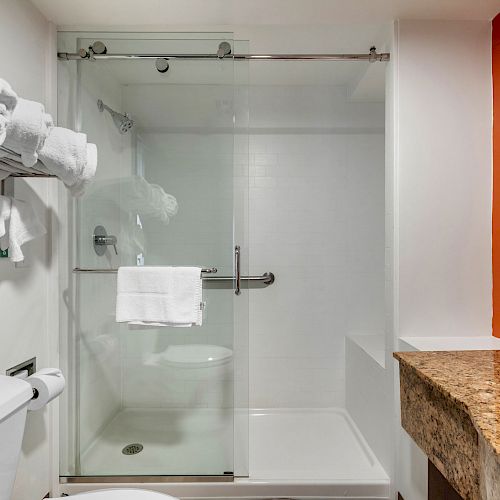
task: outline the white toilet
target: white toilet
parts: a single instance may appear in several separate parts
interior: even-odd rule
[[[11,377],[0,375],[0,441],[1,445],[0,450],[0,500],[10,500],[20,454],[26,418],[28,405],[33,395],[32,387],[27,381]],[[174,497],[155,492],[130,488],[128,489],[106,489],[75,495],[80,500],[175,500]]]

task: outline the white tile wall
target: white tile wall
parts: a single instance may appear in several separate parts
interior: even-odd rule
[[[272,270],[278,281],[269,288],[250,292],[250,404],[254,407],[318,407],[345,406],[345,365],[344,342],[346,334],[358,332],[377,333],[384,332],[384,104],[375,103],[351,104],[344,93],[335,88],[319,88],[311,86],[295,88],[269,87],[252,89],[250,105],[250,266],[252,274]]]
[[[161,106],[187,112],[182,117],[183,130],[172,128],[180,119],[176,113],[163,115],[164,131],[155,122],[149,127],[143,112],[159,99],[160,86],[149,96],[139,93],[136,86],[124,87],[126,108],[138,118],[139,132],[145,151],[146,178],[177,197],[180,210],[167,227],[150,220],[143,226],[146,239],[146,264],[194,264],[219,267],[220,274],[232,272],[233,167],[239,182],[249,182],[248,242],[240,235],[246,248],[243,258],[251,274],[272,270],[278,278],[272,287],[250,291],[249,347],[250,351],[250,405],[256,407],[328,407],[345,405],[345,369],[344,338],[349,333],[382,333],[384,322],[384,103],[351,103],[346,88],[329,86],[259,86],[250,88],[250,129],[240,129],[234,141],[236,153],[233,166],[233,136],[210,126],[221,127],[225,121],[217,116],[211,121],[214,110],[206,103],[217,97],[217,88],[206,88],[204,113],[196,114],[188,105],[189,93],[175,85],[162,88]],[[175,343],[209,343],[233,347],[233,293],[206,290],[207,307],[203,328],[184,331],[133,332],[122,336],[123,404],[130,407],[199,407],[226,405],[229,400],[221,396],[230,378],[224,373],[218,382],[193,380],[191,375],[148,364],[148,358]],[[238,209],[245,211],[245,202]]]
[[[122,107],[120,83],[110,75],[91,65],[85,65],[80,72],[81,84],[79,108],[81,118],[77,125],[98,148],[99,160],[96,180],[79,204],[77,236],[79,240],[77,262],[80,267],[100,268],[117,267],[120,263],[131,261],[121,235],[128,215],[108,199],[107,191],[102,189],[103,183],[109,184],[122,177],[130,175],[132,164],[131,134],[121,136],[108,113],[99,113],[96,102],[98,97],[111,107],[120,111]],[[84,452],[121,407],[122,391],[120,352],[120,327],[116,324],[114,315],[116,291],[116,278],[110,274],[94,275],[81,274],[76,277],[76,308],[78,312],[77,329],[79,344],[76,354],[80,364],[75,365],[80,386],[79,401],[77,408],[80,416],[80,451]],[[94,251],[91,236],[97,224],[104,225],[108,233],[119,236],[117,256],[110,247],[104,256],[97,256]]]
[[[393,431],[392,408],[393,408],[392,393],[390,389],[391,369],[385,370],[385,335],[360,336],[354,336],[346,338],[346,406],[350,415],[374,452],[386,471],[390,471],[392,456],[391,438]]]
[[[219,275],[232,274],[233,254],[233,134],[177,133],[142,129],[138,131],[143,144],[145,177],[148,182],[160,185],[177,199],[180,209],[167,225],[152,219],[143,219],[146,265],[198,265],[202,267],[217,267]],[[163,329],[131,332],[122,336],[123,406],[128,407],[172,407],[176,408],[233,407],[233,364],[207,369],[192,369],[172,368],[151,363],[152,355],[162,352],[170,345],[187,344],[208,344],[233,348],[233,290],[204,289],[205,308],[202,327],[189,329]],[[130,97],[129,102],[133,109],[139,104]],[[169,117],[165,116],[165,124],[169,125]]]

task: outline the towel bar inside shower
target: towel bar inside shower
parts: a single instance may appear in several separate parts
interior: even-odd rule
[[[247,283],[251,282],[264,284],[265,285],[270,285],[274,283],[275,277],[272,272],[267,272],[261,275],[247,276],[241,276],[241,281]],[[83,268],[77,267],[73,269],[73,273],[105,274],[116,274],[119,270],[115,268],[109,269]],[[202,276],[203,281],[207,282],[222,283],[233,282],[236,278],[233,276]],[[207,274],[216,273],[218,269],[214,268],[202,269],[202,273]]]

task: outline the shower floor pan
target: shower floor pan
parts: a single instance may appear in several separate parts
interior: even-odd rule
[[[249,478],[235,478],[234,482],[163,483],[157,482],[85,482],[61,484],[61,493],[73,494],[101,488],[118,487],[138,487],[165,493],[181,498],[201,498],[220,499],[285,497],[302,498],[318,497],[322,498],[389,499],[389,480],[386,473],[344,409],[308,409],[252,410],[250,414]],[[187,467],[190,444],[183,441],[184,458],[179,455],[179,449],[171,452],[164,446],[157,446],[154,439],[169,420],[179,416],[171,410],[126,409],[120,412],[82,458],[85,475],[101,475],[105,469],[108,475],[152,475],[165,472],[171,464],[183,462]],[[230,414],[223,415],[219,410],[196,411],[196,421],[192,422],[199,430],[198,437],[205,436],[203,448],[209,455],[201,458],[213,467],[214,462],[231,456],[232,436],[224,436],[219,432],[210,432],[223,418],[231,418]],[[125,456],[121,449],[131,442],[143,444],[144,448],[140,453]],[[148,422],[141,435],[137,433],[137,421]],[[199,443],[193,443],[192,451],[199,448]],[[114,463],[113,470],[109,470],[110,463]],[[124,436],[122,441],[117,440],[117,436]]]

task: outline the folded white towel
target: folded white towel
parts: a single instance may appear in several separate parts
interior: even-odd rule
[[[76,196],[80,196],[91,181],[95,175],[97,163],[97,150],[94,144],[87,144],[87,138],[86,134],[75,132],[69,129],[58,127],[54,127],[51,131],[42,149],[39,154],[40,160],[45,166],[49,172],[59,177],[72,192]]]
[[[18,102],[18,98],[16,94],[12,89],[8,82],[0,78],[0,145],[4,142],[6,135],[7,126],[10,124],[12,112],[13,112]]]
[[[19,98],[17,105],[13,111],[10,124],[8,126],[4,146],[21,155],[22,164],[27,167],[31,167],[38,161],[38,153],[42,148],[48,135],[53,125],[52,117],[46,113],[43,105],[37,102]]]
[[[186,327],[202,325],[202,289],[201,268],[197,267],[120,267],[118,271],[117,289],[116,322],[126,322],[133,325]]]
[[[19,262],[24,260],[24,256],[21,249],[22,245],[38,237],[42,236],[46,233],[46,229],[40,222],[30,205],[22,201],[0,195],[0,248],[4,250],[8,248],[10,261]],[[9,200],[10,202],[10,211],[9,208]]]

